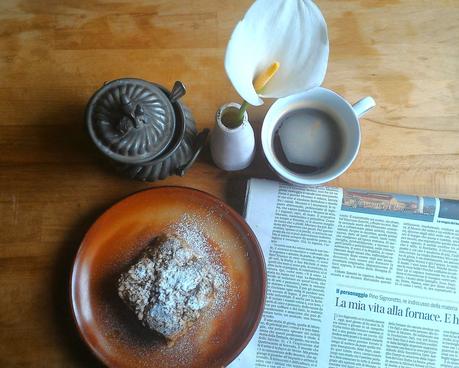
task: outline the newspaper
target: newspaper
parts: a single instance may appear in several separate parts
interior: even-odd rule
[[[459,202],[433,198],[369,192],[327,187],[300,188],[267,180],[251,179],[248,183],[246,206],[246,218],[259,239],[267,264],[268,279],[267,300],[262,320],[257,331],[248,346],[230,366],[231,368],[344,367],[386,368],[398,367],[409,368],[459,368]]]

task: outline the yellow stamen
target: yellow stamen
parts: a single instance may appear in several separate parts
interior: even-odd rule
[[[263,71],[257,75],[253,82],[253,85],[257,93],[260,93],[276,73],[279,68],[280,64],[280,63],[276,61]]]
[[[261,93],[269,81],[270,81],[277,71],[279,69],[280,63],[276,61],[263,71],[257,75],[253,81],[253,85],[255,90],[257,94]],[[241,123],[243,119],[244,113],[249,105],[247,101],[243,101],[238,114],[237,119],[237,123]]]

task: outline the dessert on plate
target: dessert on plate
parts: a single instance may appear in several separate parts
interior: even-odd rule
[[[215,299],[218,289],[223,287],[221,276],[208,257],[203,253],[193,248],[192,244],[179,236],[163,234],[157,237],[152,245],[148,246],[138,261],[129,268],[127,272],[123,273],[118,280],[118,293],[121,298],[134,313],[144,326],[159,333],[164,336],[169,345],[173,345],[177,338],[186,332],[188,328],[196,322],[205,308],[209,306]]]

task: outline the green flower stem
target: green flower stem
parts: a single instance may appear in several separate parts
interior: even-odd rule
[[[247,109],[249,105],[249,103],[248,102],[244,100],[239,110],[238,117],[237,116],[237,121],[238,123],[242,123],[244,114]]]

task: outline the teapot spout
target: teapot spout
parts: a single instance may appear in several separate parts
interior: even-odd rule
[[[186,92],[186,89],[183,83],[179,81],[176,81],[173,87],[169,98],[170,98],[171,103],[175,103],[178,99],[184,96]]]

